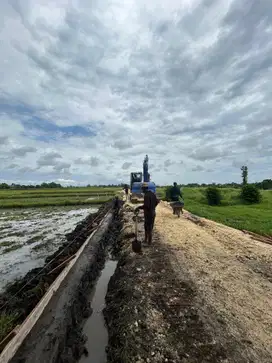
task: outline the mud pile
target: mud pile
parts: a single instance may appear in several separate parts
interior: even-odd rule
[[[3,324],[3,328],[0,329],[0,341],[17,325],[22,323],[46,292],[51,284],[61,272],[64,267],[60,268],[55,272],[49,274],[54,268],[58,266],[69,257],[75,254],[84,242],[91,232],[98,224],[105,214],[112,207],[112,202],[108,202],[101,206],[97,212],[90,215],[77,225],[73,232],[66,235],[67,242],[61,245],[55,253],[46,258],[44,267],[32,269],[22,278],[8,285],[5,290],[0,296],[0,316],[2,321],[9,321],[9,324]]]

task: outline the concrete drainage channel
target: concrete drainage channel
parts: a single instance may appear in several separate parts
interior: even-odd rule
[[[106,349],[108,341],[108,334],[104,320],[103,311],[108,283],[116,268],[117,262],[111,254],[111,250],[116,248],[116,243],[122,227],[121,216],[115,216],[111,209],[106,215],[95,232],[85,243],[85,245],[70,271],[53,293],[51,298],[44,308],[38,320],[31,329],[22,324],[22,330],[26,330],[26,337],[20,342],[19,333],[8,345],[0,356],[1,363],[83,363],[91,362],[107,363]],[[30,316],[30,321],[37,313],[38,305]]]

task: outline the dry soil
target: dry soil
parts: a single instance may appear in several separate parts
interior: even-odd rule
[[[123,231],[119,241],[120,260],[116,272],[109,285],[105,315],[109,330],[109,339],[108,356],[109,362],[180,362],[184,363],[203,362],[242,362],[272,363],[272,246],[251,239],[242,232],[204,219],[197,225],[187,219],[185,214],[178,219],[166,203],[161,202],[157,209],[153,246],[143,246],[143,254],[134,254],[130,248],[134,237],[133,215],[132,206],[125,206]],[[141,219],[139,226],[139,238],[143,240],[143,224]]]

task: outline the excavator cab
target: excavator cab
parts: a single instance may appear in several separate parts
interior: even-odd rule
[[[142,190],[143,182],[147,185],[148,189],[155,193],[156,193],[156,187],[154,183],[150,181],[150,175],[148,171],[148,155],[146,155],[146,156],[143,163],[143,172],[132,172],[131,175],[130,182],[131,180],[130,187],[131,192],[130,197],[130,199],[132,203],[138,203],[143,201],[144,197]]]

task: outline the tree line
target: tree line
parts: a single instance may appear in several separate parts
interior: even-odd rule
[[[206,188],[210,187],[225,188],[240,188],[247,183],[247,176],[248,170],[242,167],[242,183],[212,183],[208,184],[204,183],[196,183],[180,184],[181,187],[197,188],[201,187]],[[17,184],[14,183],[10,184],[4,183],[0,183],[0,189],[37,189],[42,188],[40,189],[57,188],[78,188],[78,186],[71,186],[73,185],[66,186],[62,186],[61,184],[53,182],[48,183],[43,183],[35,185],[31,185]],[[248,183],[254,186],[259,189],[267,190],[272,189],[272,179],[264,179],[263,181],[255,183]],[[107,188],[116,187],[124,187],[126,184],[116,184],[94,185],[89,184],[85,187]],[[161,185],[161,187],[165,187],[168,185]],[[159,185],[156,186],[159,187]]]
[[[0,183],[0,189],[12,189],[16,190],[23,189],[36,189],[63,188],[79,188],[79,186],[71,186],[73,185],[66,186],[62,186],[61,184],[53,182],[49,182],[51,183],[43,183],[35,185],[33,184],[26,185],[22,184],[18,184],[14,183],[10,184],[4,183]],[[89,184],[85,187],[97,187],[104,188],[117,187],[121,187],[124,185],[122,184],[118,184],[98,185],[91,185]]]
[[[237,183],[231,182],[233,183],[212,183],[208,184],[204,183],[196,183],[180,184],[181,187],[197,188],[201,187],[205,188],[209,187],[226,188],[235,188],[239,189],[244,185],[243,181],[242,183]],[[272,179],[266,179],[262,181],[254,183],[247,183],[254,186],[255,186],[259,189],[267,190],[272,189]]]
[[[41,189],[54,188],[63,188],[62,185],[54,182],[49,182],[51,183],[43,183],[35,185],[29,184],[31,185],[17,184],[13,183],[9,185],[10,184],[5,183],[1,183],[0,185],[0,189],[36,189],[43,188]]]

